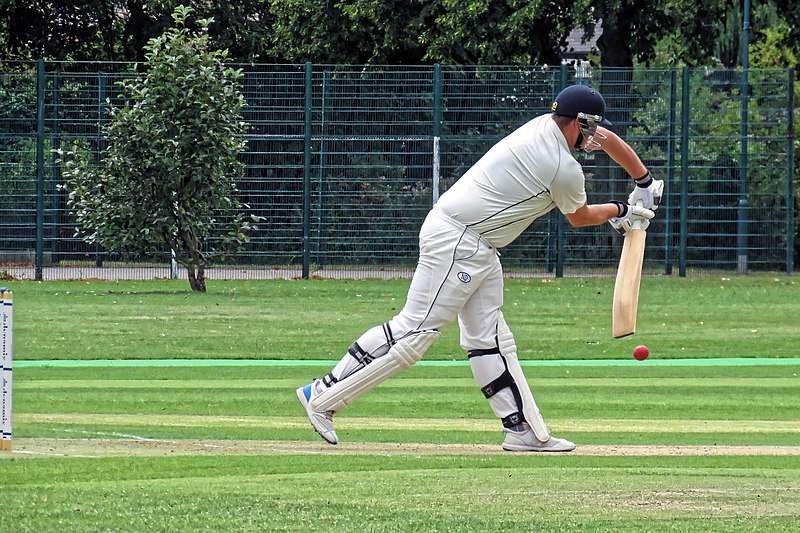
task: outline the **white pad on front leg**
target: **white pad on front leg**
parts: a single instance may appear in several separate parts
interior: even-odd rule
[[[507,367],[517,386],[523,403],[523,414],[526,420],[531,427],[538,441],[545,442],[550,438],[548,429],[541,415],[526,378],[519,363],[514,337],[501,312],[498,322],[498,329],[497,334],[499,350],[506,361]]]
[[[411,333],[392,346],[386,354],[376,359],[357,371],[343,379],[333,384],[311,400],[311,407],[318,411],[338,411],[350,404],[356,399],[374,388],[379,384],[395,374],[410,367],[418,362],[439,336],[439,330],[426,330]]]
[[[470,350],[469,360],[472,372],[476,382],[488,400],[495,415],[503,421],[504,426],[511,427],[522,422],[521,408],[522,402],[515,384],[498,349]]]

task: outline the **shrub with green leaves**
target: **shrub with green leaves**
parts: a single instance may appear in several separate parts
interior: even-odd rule
[[[190,29],[191,8],[178,6],[172,15],[176,25],[148,43],[144,71],[121,83],[125,104],[117,108],[109,102],[111,119],[104,130],[105,145],[98,162],[84,146],[77,145],[62,155],[69,208],[76,218],[77,231],[88,243],[96,243],[108,250],[131,254],[163,254],[171,249],[177,262],[186,267],[190,284],[194,291],[205,291],[205,270],[215,257],[223,257],[246,243],[256,217],[244,215],[247,207],[239,201],[235,181],[244,171],[239,155],[245,148],[243,137],[246,127],[241,114],[245,103],[237,85],[242,71],[226,66],[227,52],[211,49],[208,34],[209,19],[197,20],[198,30]]]

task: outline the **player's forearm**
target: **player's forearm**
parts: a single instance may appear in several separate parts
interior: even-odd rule
[[[586,204],[573,213],[565,215],[573,227],[593,226],[605,223],[610,219],[618,216],[620,209],[618,205],[611,203],[606,203],[602,204]]]
[[[618,136],[609,130],[598,126],[598,131],[606,138],[602,140],[601,147],[608,156],[624,169],[632,178],[637,179],[646,175],[648,171],[634,150],[624,141]]]

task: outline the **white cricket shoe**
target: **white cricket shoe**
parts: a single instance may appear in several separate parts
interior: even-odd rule
[[[296,389],[296,394],[299,401],[306,411],[309,420],[314,430],[327,442],[334,445],[338,443],[338,438],[333,425],[333,411],[317,411],[312,408],[310,404],[312,395],[316,395],[316,380],[305,386]]]
[[[525,431],[515,431],[505,428],[503,430],[505,434],[502,446],[505,451],[528,452],[568,452],[573,450],[577,447],[573,442],[563,439],[556,438],[551,436],[546,442],[539,441],[535,436],[532,429],[525,423]]]

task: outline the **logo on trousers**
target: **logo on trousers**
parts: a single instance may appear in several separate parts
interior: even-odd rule
[[[459,272],[458,272],[457,276],[460,281],[464,283],[469,283],[471,280],[471,276],[467,273],[463,271]]]

